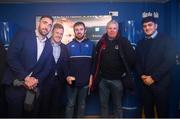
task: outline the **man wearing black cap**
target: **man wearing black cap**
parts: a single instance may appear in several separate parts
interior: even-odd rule
[[[175,56],[175,53],[173,41],[168,37],[163,35],[157,31],[157,27],[156,18],[150,16],[142,19],[142,24],[145,35],[144,39],[139,41],[137,45],[136,51],[137,61],[137,69],[139,76],[139,77],[142,82],[142,102],[144,109],[146,119],[147,118],[153,118],[155,117],[154,112],[154,106],[156,106],[158,117],[163,118],[168,117],[169,101],[170,84],[171,82],[170,71],[173,65]]]

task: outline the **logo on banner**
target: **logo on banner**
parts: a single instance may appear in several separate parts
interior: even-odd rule
[[[159,18],[159,13],[157,12],[143,12],[142,14],[142,18],[144,18],[149,16],[153,16],[155,18]]]

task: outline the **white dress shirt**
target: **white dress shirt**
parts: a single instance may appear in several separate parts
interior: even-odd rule
[[[37,61],[38,61],[44,49],[45,43],[45,41],[48,39],[46,37],[42,39],[42,38],[39,37],[39,33],[36,31],[37,47]]]

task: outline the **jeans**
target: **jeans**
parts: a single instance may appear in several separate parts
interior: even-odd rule
[[[74,107],[76,103],[76,98],[78,98],[78,110],[77,117],[83,117],[84,115],[85,107],[85,103],[88,90],[88,86],[79,87],[75,87],[67,86],[67,102],[65,116],[67,118],[72,118],[73,116],[74,111]]]
[[[101,112],[101,116],[104,118],[108,118],[108,115],[109,111],[108,113],[109,106],[108,108],[110,94],[112,96],[114,112],[114,117],[121,118],[123,117],[122,114],[121,100],[123,93],[123,86],[121,80],[109,80],[102,78],[99,85],[99,92],[100,98]]]

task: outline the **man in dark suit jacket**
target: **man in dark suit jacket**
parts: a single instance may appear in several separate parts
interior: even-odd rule
[[[48,80],[44,86],[43,89],[43,93],[41,105],[41,117],[48,117],[46,116],[54,117],[58,117],[62,116],[60,111],[64,110],[62,105],[61,102],[63,100],[64,96],[62,90],[64,87],[66,82],[65,81],[65,80],[68,75],[68,59],[69,59],[67,50],[66,45],[61,42],[63,35],[64,31],[64,27],[60,24],[56,23],[53,28],[52,31],[51,42],[53,49],[53,54],[54,58],[53,62],[53,66],[51,70],[51,72],[47,79]]]
[[[34,99],[30,93],[27,94],[28,91],[33,91],[34,93],[36,88],[37,89],[41,92],[41,88],[45,80],[44,80],[48,75],[50,72],[52,64],[53,57],[52,52],[52,47],[50,42],[47,36],[51,29],[53,22],[53,18],[49,16],[42,16],[39,20],[37,28],[35,31],[31,31],[25,30],[16,34],[9,46],[7,54],[7,59],[8,67],[3,80],[2,83],[6,85],[5,90],[6,97],[8,105],[8,116],[11,117],[21,117],[23,116],[24,108],[24,102],[26,98],[27,95],[31,97],[26,100],[28,103],[32,101],[28,99]]]
[[[3,45],[0,43],[0,81],[1,81],[4,75],[5,70],[6,66],[6,51]],[[6,112],[6,111],[5,108],[6,110],[5,102],[4,89],[2,84],[0,82],[0,117],[4,117]]]
[[[144,109],[145,115],[148,118],[153,118],[155,117],[154,112],[154,108],[155,104],[156,106],[158,117],[162,117],[167,118],[168,116],[168,109],[170,85],[171,81],[170,72],[174,62],[175,56],[175,52],[173,40],[157,32],[157,26],[155,18],[150,16],[148,17],[143,18],[142,22],[143,28],[145,34],[145,38],[142,40],[140,40],[138,44],[136,49],[137,57],[137,68],[139,75],[140,79],[142,82],[142,101]]]
[[[4,70],[6,66],[6,51],[3,45],[0,43],[0,58],[1,56],[0,61],[0,80],[2,80],[4,74]]]

